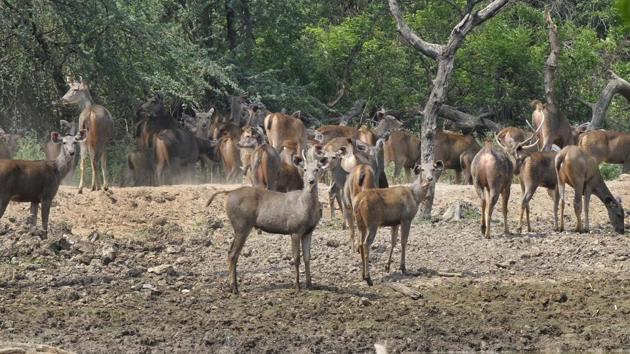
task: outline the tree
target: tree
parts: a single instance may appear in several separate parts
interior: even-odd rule
[[[432,164],[434,160],[434,142],[437,126],[437,119],[443,105],[446,101],[450,78],[453,71],[455,55],[457,51],[462,45],[467,35],[475,28],[496,15],[508,4],[511,0],[495,0],[479,11],[475,10],[475,6],[479,1],[468,0],[465,10],[459,9],[459,11],[463,15],[459,23],[454,26],[446,43],[442,44],[431,43],[426,41],[409,27],[403,17],[399,6],[396,0],[389,0],[390,11],[396,22],[398,31],[406,41],[423,55],[437,61],[438,66],[431,92],[424,106],[421,137],[422,153],[422,164]],[[434,185],[423,205],[423,218],[430,218],[434,195]]]

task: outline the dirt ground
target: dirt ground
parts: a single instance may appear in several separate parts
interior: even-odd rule
[[[208,209],[204,205],[211,190],[230,186],[190,185],[153,188],[116,188],[111,192],[76,194],[76,188],[62,187],[51,212],[51,231],[47,240],[40,239],[41,231],[27,227],[28,204],[12,204],[0,222],[0,342],[32,342],[84,353],[121,352],[198,352],[229,353],[256,352],[340,353],[373,351],[375,342],[384,345],[389,352],[421,351],[502,350],[597,350],[630,349],[630,250],[628,237],[613,234],[603,204],[597,199],[591,203],[591,233],[552,232],[551,200],[543,190],[537,193],[532,203],[534,233],[502,235],[502,216],[495,211],[492,240],[480,238],[478,201],[471,186],[438,184],[433,221],[416,221],[412,227],[407,256],[407,276],[398,271],[400,249],[397,245],[391,273],[384,270],[389,248],[389,229],[380,229],[371,253],[372,288],[361,281],[359,255],[350,251],[347,231],[341,229],[340,213],[331,221],[326,198],[326,185],[319,188],[325,215],[313,235],[312,264],[314,289],[296,292],[293,287],[293,269],[288,236],[251,233],[238,264],[240,296],[229,295],[226,285],[226,254],[233,234],[224,212],[222,195]],[[444,212],[457,201],[472,203],[462,221],[441,221]],[[521,195],[519,185],[513,185],[509,216],[510,229],[515,232]],[[630,181],[608,183],[613,192],[630,201]],[[420,293],[416,300],[390,288],[396,282]],[[566,219],[571,230],[575,227],[570,187]]]

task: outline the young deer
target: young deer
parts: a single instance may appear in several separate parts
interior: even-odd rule
[[[419,165],[414,166],[414,170],[417,174],[417,178],[411,186],[397,186],[385,188],[368,189],[359,193],[354,200],[354,213],[358,228],[361,234],[359,249],[362,261],[362,277],[371,287],[372,283],[369,271],[369,249],[375,238],[378,227],[383,226],[391,226],[391,248],[386,268],[389,272],[393,250],[396,243],[398,228],[401,227],[401,256],[400,267],[402,274],[406,273],[405,260],[406,247],[412,220],[417,213],[419,204],[424,200],[431,184],[438,180],[444,166],[442,161],[437,161],[428,168],[424,168]],[[424,171],[424,182],[422,178],[421,171]]]
[[[69,171],[75,154],[75,143],[80,143],[86,140],[86,130],[82,130],[75,136],[66,136],[62,138],[60,134],[56,132],[51,133],[51,139],[53,143],[62,145],[61,151],[56,160],[52,161],[43,160],[37,161],[11,160],[0,160],[0,219],[4,213],[10,201],[31,202],[31,216],[30,223],[36,225],[38,206],[42,204],[41,214],[44,237],[47,237],[48,223],[50,208],[62,180]]]
[[[312,233],[321,218],[321,205],[318,199],[318,179],[329,164],[329,159],[325,157],[315,160],[307,161],[303,153],[304,173],[303,179],[305,187],[301,190],[282,193],[249,186],[229,191],[219,191],[211,195],[206,205],[209,206],[215,197],[219,194],[228,194],[225,203],[226,212],[234,231],[234,239],[230,247],[227,260],[228,266],[228,282],[233,293],[238,293],[236,269],[237,260],[248,236],[254,227],[266,232],[287,235],[291,235],[291,243],[295,266],[295,286],[299,291],[300,243],[304,260],[307,287],[311,287],[310,260],[310,250]]]
[[[107,174],[107,160],[106,145],[111,138],[113,130],[113,120],[109,111],[101,105],[95,104],[90,94],[88,84],[81,78],[79,82],[75,82],[74,79],[68,78],[67,82],[70,87],[68,91],[60,100],[65,104],[77,104],[81,110],[79,118],[79,129],[87,131],[87,137],[85,141],[80,144],[81,149],[80,168],[80,180],[78,193],[82,193],[84,181],[85,164],[85,160],[88,156],[91,160],[92,172],[92,180],[91,191],[99,190],[97,166],[100,161],[103,178],[103,189],[108,191],[109,185]]]

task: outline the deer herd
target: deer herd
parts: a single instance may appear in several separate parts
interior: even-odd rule
[[[572,126],[561,113],[537,100],[532,102],[531,133],[516,127],[506,127],[482,144],[473,135],[439,131],[435,136],[435,161],[422,162],[419,136],[404,130],[400,121],[382,112],[377,113],[375,127],[361,126],[324,125],[316,129],[307,128],[297,114],[271,113],[259,104],[244,104],[247,119],[226,119],[212,108],[208,110],[186,109],[177,120],[166,107],[162,95],[156,94],[138,108],[134,133],[135,145],[127,157],[127,173],[124,184],[152,186],[190,180],[199,161],[204,175],[214,181],[221,166],[226,181],[236,183],[246,181],[252,186],[214,192],[206,203],[208,207],[217,195],[225,194],[225,209],[235,235],[228,253],[228,282],[232,292],[238,293],[236,264],[251,229],[290,236],[295,268],[295,286],[299,289],[300,256],[304,260],[306,287],[311,286],[310,253],[313,232],[322,217],[322,206],[319,200],[318,183],[322,180],[329,181],[328,199],[332,218],[337,204],[343,215],[343,225],[349,229],[351,249],[361,255],[362,280],[372,285],[369,269],[369,252],[379,227],[391,226],[391,246],[386,268],[388,272],[399,232],[401,240],[400,270],[405,274],[405,254],[411,226],[420,206],[445,169],[455,170],[456,181],[472,184],[481,202],[481,234],[490,239],[492,212],[500,196],[505,233],[509,233],[507,218],[510,189],[514,175],[519,177],[522,193],[518,231],[522,232],[524,215],[530,233],[530,202],[538,186],[545,187],[553,200],[554,230],[564,230],[565,185],[569,184],[575,190],[574,207],[578,232],[589,231],[589,207],[591,194],[597,196],[607,208],[611,224],[616,232],[624,233],[624,213],[620,200],[611,195],[598,169],[601,162],[622,164],[624,173],[630,171],[630,134],[612,131],[588,130],[588,125]],[[90,159],[92,174],[91,190],[100,190],[98,169],[100,164],[104,190],[109,189],[107,149],[112,139],[114,120],[107,108],[94,103],[86,81],[68,79],[69,90],[61,99],[62,103],[80,107],[78,124],[60,121],[65,136],[55,131],[45,148],[47,161],[12,160],[19,137],[0,130],[0,219],[10,201],[31,202],[31,223],[35,224],[40,203],[44,238],[47,232],[50,207],[60,185],[75,165],[75,142],[80,145],[80,180],[78,192],[82,193],[86,158]],[[385,170],[390,163],[394,164],[393,181],[387,181]],[[391,186],[391,182],[406,182],[412,184]],[[406,177],[401,181],[401,169]]]

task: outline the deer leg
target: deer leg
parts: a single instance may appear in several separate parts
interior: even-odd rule
[[[520,210],[519,225],[517,230],[519,234],[522,233],[522,228],[524,211],[527,209],[526,196],[526,188],[521,178],[521,183],[520,183],[522,195],[521,206]],[[528,216],[529,218],[529,214],[528,212]]]
[[[90,156],[90,160],[92,169],[92,181],[91,190],[96,192],[99,188],[98,183],[98,177],[97,160],[96,156]]]
[[[1,219],[10,201],[10,198],[7,196],[2,196],[4,197],[0,198],[0,217]]]
[[[301,239],[302,253],[305,269],[306,284],[306,288],[312,288],[312,283],[310,269],[310,253],[312,233],[308,233],[310,234],[303,235]]]
[[[408,240],[409,233],[411,225],[411,220],[407,221],[402,220],[401,225],[401,252],[400,269],[402,274],[406,274],[406,259],[405,261],[406,253],[406,248]]]
[[[295,271],[295,287],[298,292],[300,289],[299,278],[300,256],[300,236],[297,234],[292,234],[291,237],[291,244],[294,261]]]
[[[504,233],[505,235],[509,235],[508,212],[508,204],[511,191],[511,186],[509,183],[504,189],[501,194],[502,200],[502,208],[504,223]],[[528,232],[529,230],[529,210],[527,210]]]
[[[228,254],[227,262],[228,266],[228,281],[232,293],[238,294],[237,275],[237,262],[241,251],[247,238],[247,237],[251,230],[251,227],[248,228],[250,229],[244,228],[244,230],[235,231],[235,235],[230,247]]]
[[[109,188],[108,171],[108,164],[107,157],[105,153],[103,153],[100,158],[101,170],[103,177],[103,188],[106,192]]]
[[[52,199],[48,200],[44,199],[41,204],[42,204],[41,209],[42,225],[44,232],[44,237],[42,238],[47,238],[48,229],[48,225],[50,209],[52,204]]]
[[[362,245],[363,271],[363,278],[369,286],[373,285],[370,275],[369,270],[369,251],[370,247],[374,240],[376,236],[377,226],[370,226],[368,232],[367,239],[364,239]]]
[[[83,189],[84,182],[85,164],[86,157],[82,156],[80,158],[80,180],[79,184],[78,193],[81,194]]]
[[[396,183],[400,183],[400,179],[399,178],[401,170],[401,166],[399,163],[395,162],[394,163],[394,180]]]
[[[357,245],[356,239],[355,236],[355,225],[352,207],[352,205],[346,205],[346,203],[342,203],[344,219],[348,225],[350,235],[351,245],[351,249],[356,249]]]
[[[480,223],[482,236],[485,234],[485,230],[486,226],[485,221],[485,210],[487,206],[486,198],[484,190],[482,188],[475,186],[475,189],[481,201],[481,225]]]
[[[591,193],[592,193],[591,189],[587,185],[584,190],[584,227],[583,231],[587,233],[590,229],[589,220],[589,209]]]
[[[397,237],[399,225],[396,225],[391,227],[391,246],[389,255],[385,270],[388,272],[390,271],[390,266],[394,249],[397,241]]]
[[[343,207],[341,195],[341,190],[337,190],[335,194],[335,197],[337,204],[341,210],[343,215]],[[347,228],[346,221],[345,219],[342,219],[342,229],[344,230]]]
[[[554,205],[553,211],[554,215],[554,230],[558,231],[558,212],[559,194],[557,186],[556,188],[547,190],[549,191],[547,192],[552,196]]]
[[[564,220],[565,198],[565,184],[559,181],[558,186],[558,196],[560,204],[560,224],[558,230],[560,232],[564,231]]]
[[[622,167],[622,173],[629,173],[630,171],[630,159],[629,159],[625,161]]]
[[[31,216],[29,220],[29,224],[35,226],[37,225],[37,221],[38,205],[39,207],[38,203],[31,203]]]
[[[461,170],[457,169],[455,169],[455,183],[458,184],[462,184],[462,175]]]
[[[491,219],[493,210],[498,200],[500,194],[490,189],[488,192],[489,201],[487,202],[486,211],[485,209],[486,214],[485,218],[486,224],[485,237],[489,239],[491,235]]]
[[[334,219],[334,205],[336,196],[335,193],[336,184],[333,182],[329,189],[329,199],[330,213],[331,219]]]
[[[411,183],[411,169],[405,166],[403,166],[404,173],[405,175],[406,183]]]
[[[574,210],[577,220],[576,232],[580,233],[584,232],[581,213],[582,211],[582,205],[583,187],[578,185],[577,184],[574,188],[575,193],[574,198]]]
[[[526,215],[527,228],[527,232],[531,232],[530,215],[530,202],[537,188],[536,186],[533,187],[527,186],[523,195],[521,206],[521,211],[518,231],[520,234],[522,230],[523,212],[524,210]]]

